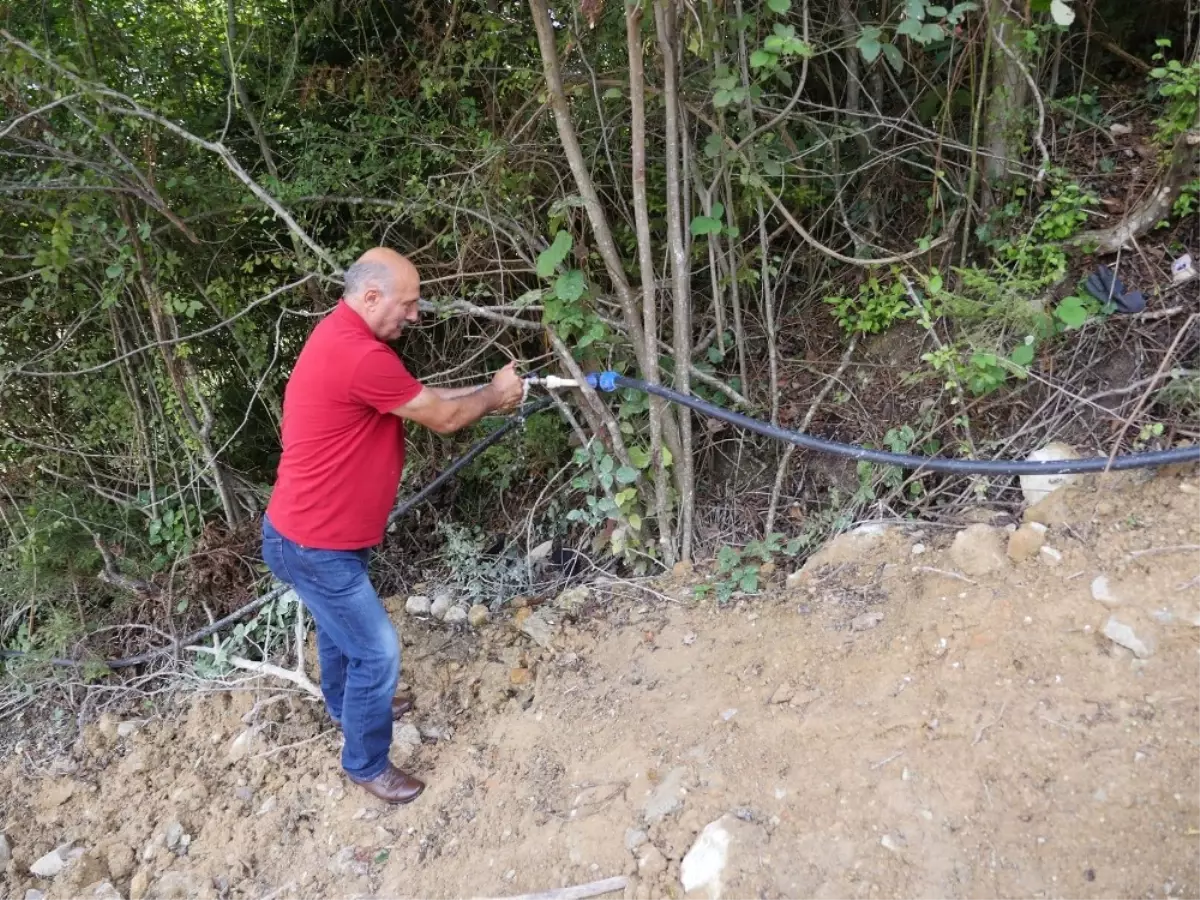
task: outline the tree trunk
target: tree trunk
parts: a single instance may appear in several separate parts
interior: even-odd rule
[[[1010,11],[1008,0],[989,0],[987,7],[988,26],[994,36],[990,64],[992,79],[986,112],[984,146],[987,157],[983,168],[989,190],[994,194],[1019,158],[1026,138],[1023,120],[1030,87],[1021,66],[1022,46],[1015,33],[1021,22]],[[1003,46],[1010,48],[1013,54],[1004,53]]]

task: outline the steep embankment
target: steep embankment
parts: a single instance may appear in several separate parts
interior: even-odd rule
[[[728,844],[718,880],[698,892],[707,896],[1196,896],[1200,891],[1200,708],[1196,681],[1200,610],[1200,500],[1195,470],[1105,478],[1057,492],[1027,515],[1048,525],[1011,534],[989,526],[864,529],[835,539],[784,584],[721,609],[689,599],[690,575],[657,584],[651,592],[617,584],[598,587],[574,618],[545,606],[549,647],[539,647],[509,619],[467,632],[404,616],[400,597],[392,602],[405,642],[405,674],[420,703],[395,752],[430,783],[412,807],[386,809],[340,778],[337,735],[312,701],[264,687],[258,694],[177,695],[177,706],[148,721],[93,724],[57,777],[28,769],[18,753],[4,769],[3,829],[12,847],[7,894],[19,898],[33,888],[54,899],[109,889],[131,897],[399,896],[438,897],[518,894],[628,873],[628,896],[680,896],[680,863],[708,824],[706,845]],[[29,867],[57,847],[68,864],[57,877],[34,877]]]

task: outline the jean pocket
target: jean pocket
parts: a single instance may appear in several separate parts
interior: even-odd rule
[[[283,554],[283,542],[281,538],[271,537],[264,537],[262,543],[262,552],[263,560],[274,576],[281,581],[287,583],[291,582]]]
[[[356,583],[366,576],[366,564],[362,553],[354,551],[343,551],[301,548],[293,548],[302,576],[311,584],[328,593],[340,593],[350,590]]]

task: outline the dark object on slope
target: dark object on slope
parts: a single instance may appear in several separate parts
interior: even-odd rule
[[[1106,265],[1101,265],[1098,270],[1087,278],[1085,285],[1090,294],[1103,303],[1114,302],[1119,312],[1126,314],[1135,314],[1143,311],[1146,305],[1145,296],[1139,291],[1127,292],[1123,284]]]

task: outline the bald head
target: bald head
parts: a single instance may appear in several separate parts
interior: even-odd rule
[[[417,323],[419,316],[418,304],[420,284],[418,271],[411,261],[396,251],[385,247],[375,247],[365,252],[345,271],[343,297],[346,303],[360,315],[376,336],[382,340],[393,340],[399,336],[406,323]]]

